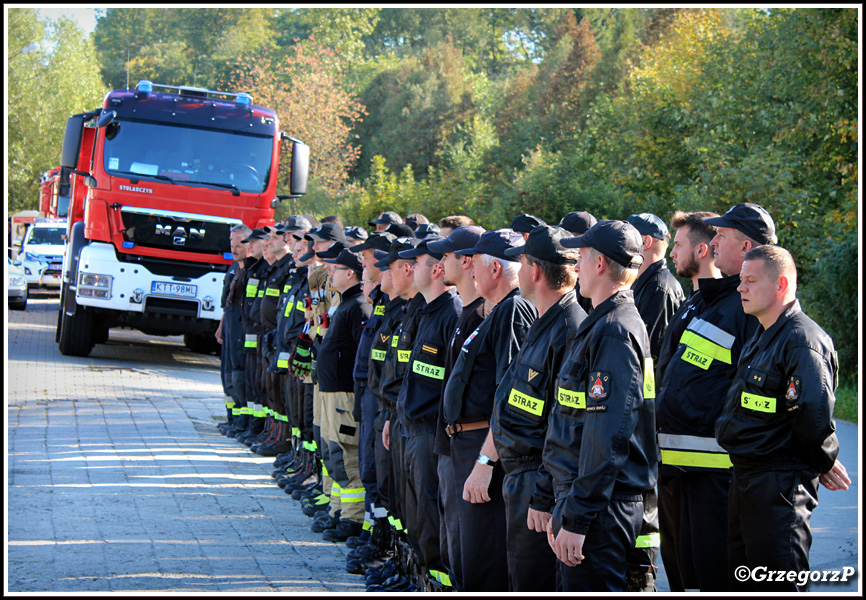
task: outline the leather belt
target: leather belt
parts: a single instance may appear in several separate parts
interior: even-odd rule
[[[488,420],[471,423],[454,423],[445,427],[445,431],[448,436],[452,437],[457,433],[464,431],[470,431],[489,427],[489,421]]]

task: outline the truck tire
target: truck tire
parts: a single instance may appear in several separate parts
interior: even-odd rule
[[[61,309],[60,319],[61,323],[58,347],[61,353],[66,356],[74,356],[83,357],[89,355],[94,346],[93,325],[93,316],[91,311],[85,307],[79,305],[72,314],[67,314],[65,310]]]

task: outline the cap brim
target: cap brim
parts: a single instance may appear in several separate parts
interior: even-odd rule
[[[400,251],[398,252],[398,256],[403,259],[413,259],[429,253],[423,249],[415,248],[411,248],[406,250]]]
[[[559,240],[559,242],[563,247],[572,249],[577,248],[581,248],[590,246],[590,244],[584,242],[583,238],[585,237],[585,233],[584,235],[575,236],[571,237],[564,237]]]
[[[507,256],[518,256],[525,253],[525,245],[509,248],[504,249],[504,254]]]
[[[314,252],[310,252],[299,257],[298,261],[301,262],[306,262],[314,258],[315,254]]]
[[[427,248],[431,251],[441,254],[456,252],[453,241],[446,239],[434,241],[427,244]]]
[[[714,226],[718,227],[720,226],[724,227],[735,228],[735,225],[730,222],[723,216],[718,216],[704,219],[704,223]]]

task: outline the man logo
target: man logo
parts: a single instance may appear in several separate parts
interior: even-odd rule
[[[536,371],[531,368],[529,368],[528,375],[528,381],[530,382],[536,377],[540,374]]]

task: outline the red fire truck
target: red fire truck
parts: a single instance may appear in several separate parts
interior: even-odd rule
[[[70,195],[69,176],[69,172],[65,173],[66,180],[61,180],[61,167],[55,167],[44,173],[40,179],[40,186],[39,209],[40,216],[50,218],[66,218],[68,209]]]
[[[183,335],[189,347],[203,347],[211,341],[222,315],[220,300],[224,274],[232,261],[229,240],[230,228],[242,223],[254,228],[272,224],[277,197],[277,178],[283,141],[290,149],[290,197],[305,194],[310,150],[304,143],[281,132],[276,112],[253,104],[251,95],[141,82],[134,89],[109,92],[100,108],[68,118],[62,148],[60,182],[71,176],[67,239],[56,339],[62,355],[87,356],[95,344],[105,342],[110,327],[130,327],[151,335]]]

